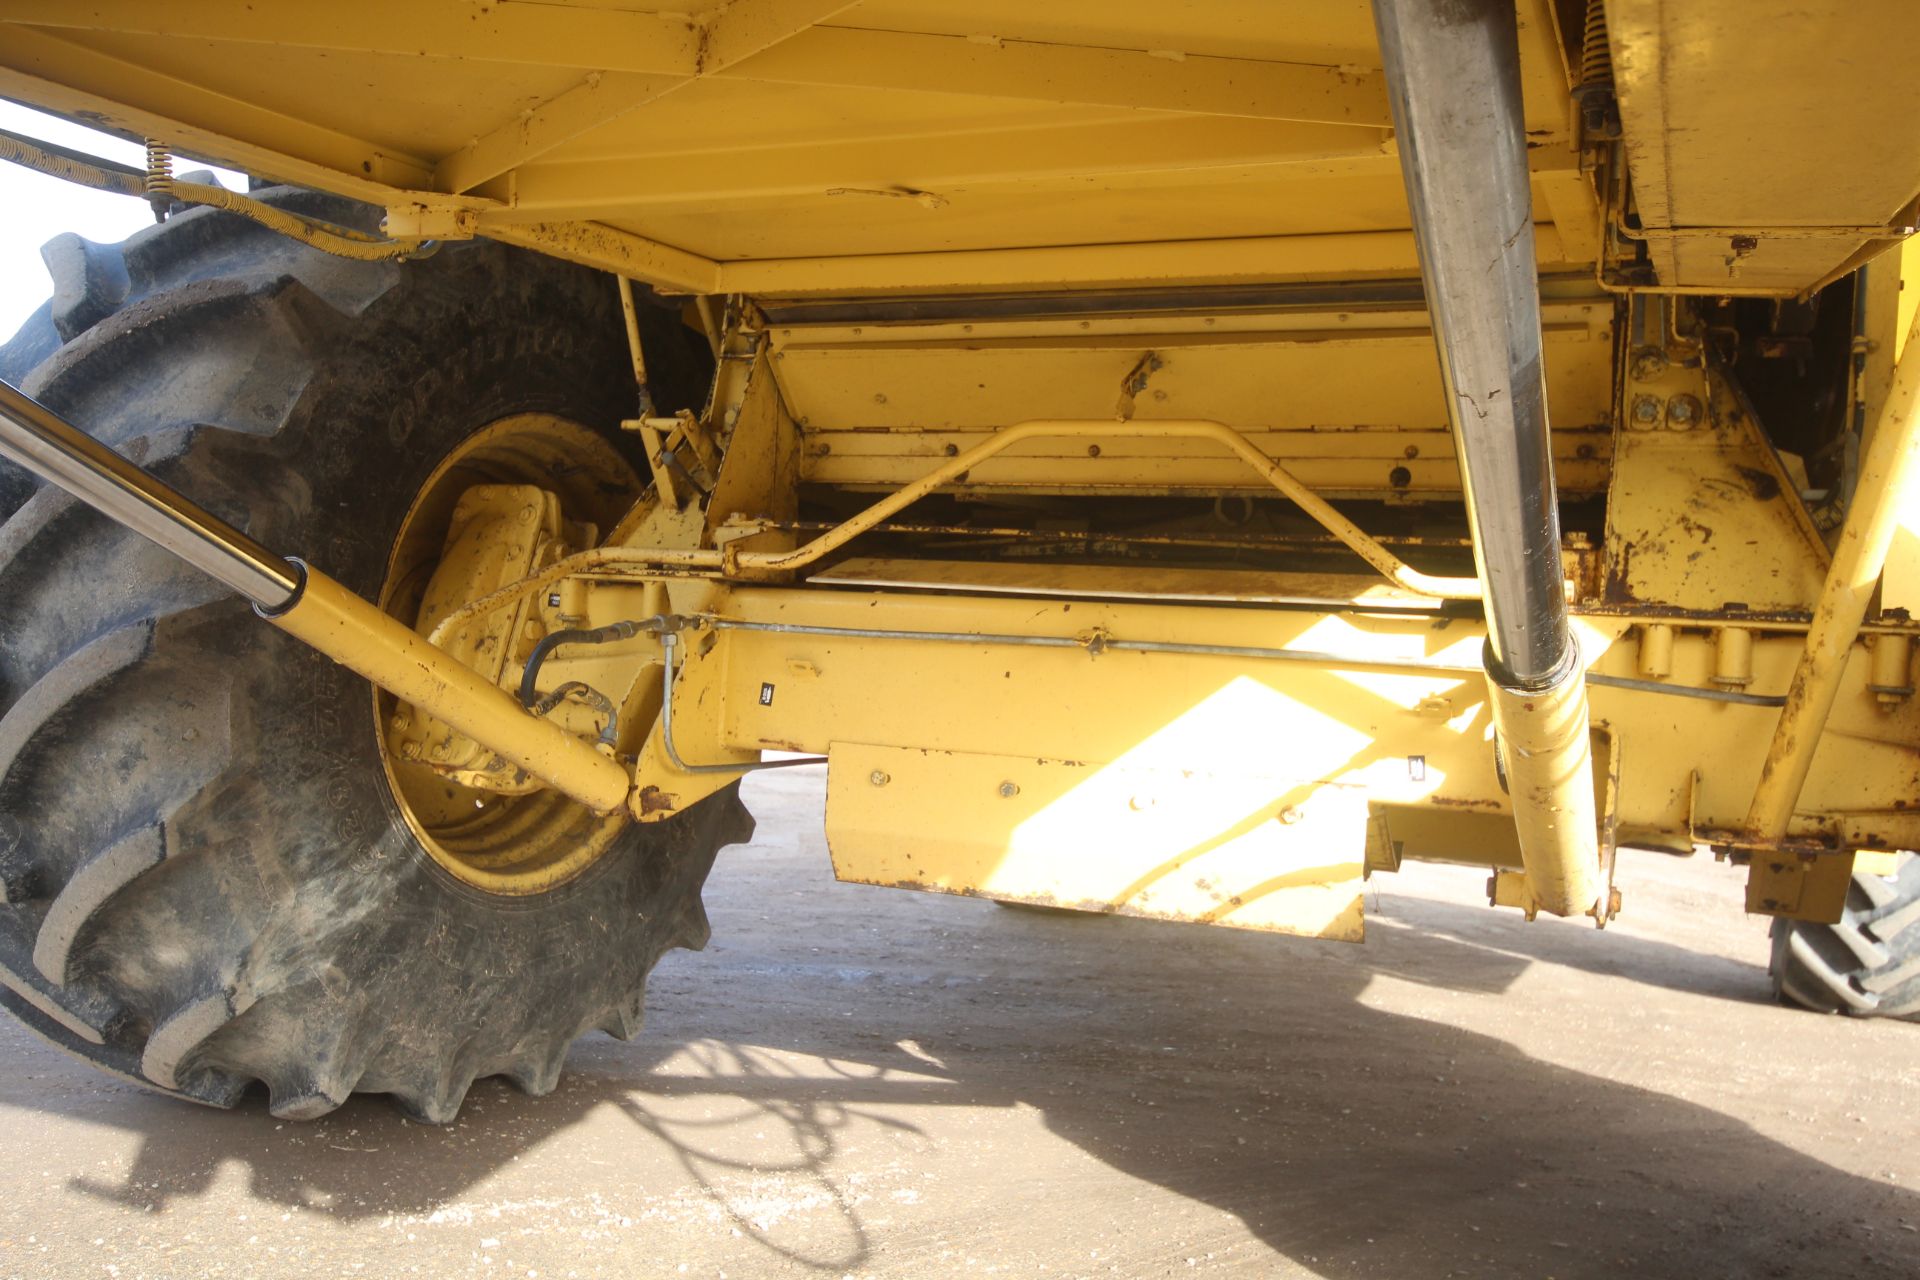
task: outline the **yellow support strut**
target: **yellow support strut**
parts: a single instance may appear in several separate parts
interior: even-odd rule
[[[1760,846],[1776,846],[1787,831],[1888,554],[1904,498],[1920,479],[1920,344],[1920,314],[1916,316],[1863,462],[1854,498],[1835,549],[1801,657],[1757,785],[1746,822],[1747,834]]]

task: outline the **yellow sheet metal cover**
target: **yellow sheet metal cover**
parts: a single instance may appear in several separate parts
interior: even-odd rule
[[[685,290],[780,295],[1413,277],[1418,272],[1367,0],[735,0],[672,4],[445,0],[237,6],[212,0],[0,0],[0,94],[160,140],[180,151],[409,212],[468,213],[483,232]],[[1903,0],[1611,0],[1606,9],[1636,198],[1662,283],[1803,289],[1883,244],[1920,184],[1920,115],[1909,108],[1905,65],[1920,36],[1920,8]],[[1582,0],[1516,0],[1541,270],[1579,270],[1598,252],[1599,210],[1578,146],[1570,89],[1587,21]]]

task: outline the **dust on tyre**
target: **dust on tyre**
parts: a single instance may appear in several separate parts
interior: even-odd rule
[[[475,1078],[501,1073],[534,1094],[553,1088],[569,1042],[596,1026],[625,1037],[638,1029],[645,976],[666,948],[705,942],[699,889],[718,847],[750,835],[751,825],[732,788],[662,825],[624,828],[590,864],[545,893],[500,895],[462,880],[426,853],[395,801],[376,746],[375,705],[364,682],[253,618],[245,605],[135,535],[13,472],[0,492],[0,884],[0,1001],[35,1030],[110,1073],[203,1102],[229,1106],[259,1081],[279,1116],[319,1116],[356,1091],[389,1093],[414,1116],[448,1120]],[[370,599],[381,595],[396,532],[434,468],[475,432],[518,415],[545,415],[613,437],[634,399],[616,296],[606,276],[481,242],[451,246],[424,262],[370,265],[328,259],[227,214],[195,209],[113,247],[57,241],[55,299],[0,351],[0,372],[272,547],[309,559]],[[649,316],[659,403],[689,404],[703,386],[697,348],[662,311]],[[257,193],[293,210],[370,226],[369,213],[307,192]]]

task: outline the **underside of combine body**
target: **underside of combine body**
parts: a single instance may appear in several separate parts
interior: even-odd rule
[[[538,1092],[584,1029],[634,1030],[644,975],[664,948],[705,939],[697,889],[716,848],[747,833],[733,786],[746,771],[825,760],[833,867],[843,880],[1357,941],[1365,880],[1415,858],[1488,867],[1494,905],[1606,922],[1632,894],[1612,873],[1619,846],[1713,853],[1745,870],[1749,910],[1777,915],[1775,981],[1794,1000],[1863,1014],[1920,1012],[1920,711],[1912,692],[1920,591],[1920,364],[1901,355],[1916,309],[1920,126],[1905,85],[1920,18],[1911,4],[1616,0],[740,1],[267,5],[0,0],[0,95],[147,142],[144,171],[0,133],[0,158],[152,204],[162,223],[120,246],[50,243],[55,296],[0,357],[0,734],[0,997],[30,1023],[109,1068],[214,1103],[264,1080],[280,1113],[318,1115],[358,1087],[444,1119],[476,1075],[503,1072]],[[191,158],[247,171],[244,195],[183,171]]]

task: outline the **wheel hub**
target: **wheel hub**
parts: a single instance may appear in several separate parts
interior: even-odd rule
[[[549,415],[525,414],[499,420],[475,434],[445,458],[423,484],[396,537],[381,598],[381,607],[425,634],[455,609],[591,544],[626,511],[641,484],[610,443],[584,426]],[[582,873],[602,855],[631,820],[623,813],[602,816],[542,786],[470,738],[382,692],[375,691],[379,745],[394,800],[415,836],[433,860],[459,880],[487,892],[521,896],[547,891]],[[544,632],[535,601],[523,601],[468,620],[442,639],[445,649],[504,686],[517,685],[520,668]]]

